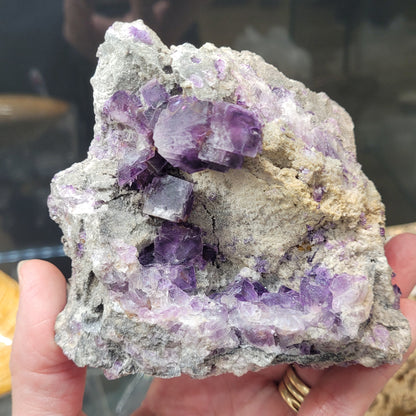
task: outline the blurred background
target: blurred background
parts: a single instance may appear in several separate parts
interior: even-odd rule
[[[375,183],[385,203],[388,225],[416,222],[416,2],[412,0],[127,0],[0,0],[0,269],[15,277],[16,262],[25,258],[48,258],[60,267],[66,276],[70,276],[70,262],[62,253],[59,229],[49,218],[46,206],[50,180],[56,172],[85,157],[92,134],[94,120],[90,79],[96,65],[95,53],[107,27],[114,21],[141,18],[156,31],[166,44],[190,42],[198,46],[206,41],[240,50],[248,49],[258,53],[288,76],[302,81],[312,90],[323,91],[347,109],[354,120],[358,158],[365,172]],[[148,384],[149,379],[129,379],[109,384],[93,371],[89,383],[91,397],[105,391],[111,399],[98,410],[86,400],[86,406],[92,406],[89,414],[117,414],[125,414],[128,404],[119,405],[120,395],[128,384],[132,392]],[[0,413],[8,414],[4,403]]]

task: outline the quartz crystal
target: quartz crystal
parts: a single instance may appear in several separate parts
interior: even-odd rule
[[[197,378],[229,372],[239,375],[281,362],[324,367],[335,364],[375,366],[400,360],[410,341],[408,322],[399,311],[400,289],[391,284],[392,273],[384,255],[384,207],[372,182],[364,175],[356,159],[352,122],[346,111],[322,93],[314,93],[297,81],[291,80],[256,55],[207,44],[198,49],[189,44],[167,48],[141,21],[113,24],[98,52],[98,67],[93,80],[96,121],[95,132],[87,159],[54,176],[49,203],[51,217],[62,227],[65,252],[72,258],[73,273],[69,283],[68,302],[56,321],[56,341],[76,364],[103,368],[109,378],[140,372],[168,378],[185,373]]]

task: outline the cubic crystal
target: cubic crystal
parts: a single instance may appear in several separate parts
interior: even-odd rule
[[[161,177],[155,177],[149,186],[145,189],[144,198],[143,213],[171,221],[176,222],[185,221],[189,215],[192,207],[193,199],[193,186],[190,182],[168,175]]]

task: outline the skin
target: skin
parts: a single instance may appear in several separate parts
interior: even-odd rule
[[[76,367],[74,363],[68,360],[54,342],[54,324],[57,314],[63,309],[66,299],[66,283],[61,273],[51,264],[37,259],[21,263],[19,270],[21,294],[11,361],[12,380],[13,416],[29,416],[46,415],[73,416],[82,415],[82,400],[85,383],[85,369]],[[151,385],[143,404],[133,415],[137,416],[250,416],[258,414],[264,416],[288,416],[294,414],[281,398],[276,386],[286,370],[286,365],[280,365],[239,377],[228,374],[195,381],[187,376],[170,379],[155,379]],[[364,414],[378,393],[401,365],[386,365],[373,369],[357,365],[345,368],[333,367],[321,371],[308,368],[297,368],[298,373],[312,388],[298,414],[302,416],[359,416]],[[416,283],[416,235],[404,234],[391,239],[385,248],[388,261],[396,273],[395,282],[402,289],[401,309],[410,322],[413,342],[404,358],[405,360],[416,347],[416,302],[408,299],[409,294]]]

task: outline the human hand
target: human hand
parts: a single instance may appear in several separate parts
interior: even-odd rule
[[[21,296],[11,360],[13,405],[13,416],[26,416],[52,414],[57,415],[81,415],[82,398],[85,381],[85,369],[81,369],[66,358],[54,342],[54,324],[56,316],[65,304],[65,280],[58,270],[49,263],[37,260],[23,263],[20,268]],[[287,368],[284,364],[239,377],[229,374],[198,380],[185,376],[172,379],[155,379],[141,407],[135,412],[133,416],[208,416],[213,415],[230,416],[237,415],[288,416],[293,414],[278,392],[277,385]],[[298,414],[306,416],[359,416],[363,415],[385,383],[398,369],[400,365],[385,365],[372,370],[358,365],[345,368],[335,366],[325,370],[316,370],[308,368],[297,368],[297,372],[304,381],[311,386],[311,392],[306,398]],[[405,358],[416,348],[416,303],[407,298],[416,281],[416,235],[405,234],[392,239],[386,246],[386,254],[396,274],[396,282],[402,290],[401,309],[408,319],[412,328],[412,343]]]
[[[82,401],[85,385],[86,369],[78,367],[66,357],[54,341],[54,327],[57,314],[64,308],[66,301],[66,285],[65,278],[57,268],[48,262],[37,260],[21,262],[19,270],[20,298],[10,364],[12,379],[12,416],[36,416],[41,415],[82,416]]]

